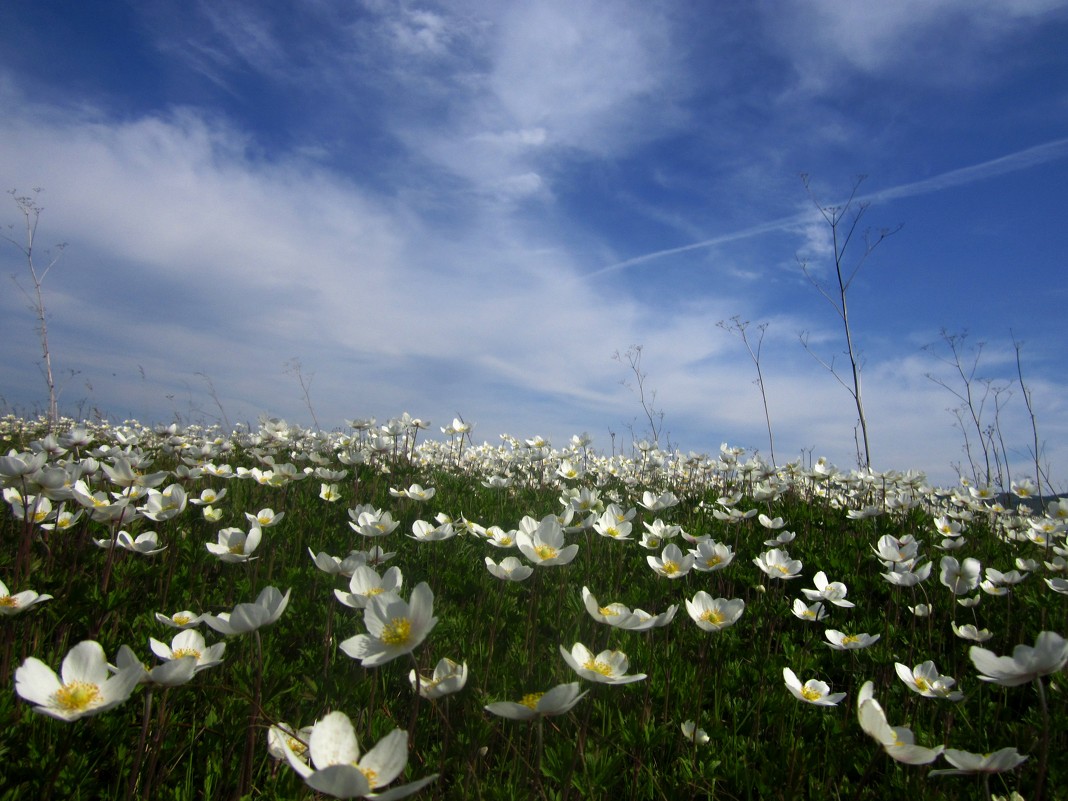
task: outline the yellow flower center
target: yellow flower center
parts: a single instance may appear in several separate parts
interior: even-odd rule
[[[234,545],[229,548],[229,553],[237,555],[244,555],[244,545],[243,543],[239,545]]]
[[[543,544],[535,547],[534,550],[540,559],[545,560],[558,557],[558,551],[551,546]]]
[[[617,611],[608,607],[599,607],[599,613],[603,616],[615,616],[619,614]],[[2,603],[2,599],[0,599],[0,603]]]
[[[700,617],[703,620],[717,626],[723,623],[725,619],[725,617],[721,611],[717,609],[712,609],[704,612]]]
[[[722,558],[718,555],[714,555],[706,558],[705,561],[705,566],[710,568],[716,566],[722,562]]]
[[[802,617],[806,619],[816,619],[816,614],[813,610],[807,609],[802,613]]]
[[[929,690],[931,686],[929,682],[925,679],[921,677],[914,677],[915,684],[920,690],[924,691]]]
[[[173,622],[180,626],[183,626],[187,624],[192,620],[191,616],[184,614],[177,614],[172,617]]]
[[[669,575],[673,575],[679,571],[679,565],[675,562],[670,560],[665,562],[664,562],[661,569],[664,574]]]
[[[393,618],[384,628],[380,639],[384,644],[392,646],[402,646],[409,642],[411,638],[411,630],[412,626],[411,621],[407,618]]]
[[[854,635],[847,635],[842,638],[842,645],[855,643],[859,641],[858,637]]]
[[[0,596],[0,607],[16,608],[18,605],[17,599],[9,595]]]
[[[613,675],[613,671],[610,665],[604,662],[591,658],[582,665],[584,669],[592,671],[607,677]]]
[[[511,537],[503,536],[498,539],[498,542],[503,546],[507,547],[513,545],[513,540]]]
[[[62,686],[55,694],[55,703],[64,710],[73,711],[82,711],[96,704],[100,697],[100,688],[95,684],[76,680]]]
[[[355,767],[364,775],[368,782],[369,787],[373,790],[375,788],[377,781],[377,775],[375,771],[371,769],[356,765]]]
[[[614,527],[610,527],[606,529],[606,534],[611,537],[616,537],[620,536],[620,532],[618,528]]]
[[[788,568],[784,565],[778,564],[773,566],[783,574],[788,574],[789,572]]]
[[[380,587],[372,587],[364,592],[363,595],[368,596],[372,596],[380,594],[384,592],[384,588]]]
[[[815,701],[820,699],[823,695],[817,690],[806,686],[801,689],[801,693],[804,698],[809,701]]]
[[[536,710],[536,706],[538,702],[545,693],[531,693],[524,696],[518,703],[531,709],[532,710]]]
[[[199,661],[201,657],[201,653],[198,649],[177,649],[172,652],[174,659],[179,659],[188,656],[193,656]]]

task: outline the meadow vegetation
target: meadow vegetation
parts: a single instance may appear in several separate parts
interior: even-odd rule
[[[652,444],[629,456],[597,454],[582,434],[557,447],[537,437],[476,445],[462,419],[426,435],[427,423],[406,415],[389,421],[353,420],[345,432],[321,433],[265,419],[252,431],[2,419],[0,473],[4,490],[0,558],[0,798],[309,798],[324,795],[458,799],[786,799],[967,799],[1018,792],[1027,800],[1068,797],[1068,691],[1067,501],[1037,497],[1033,482],[1017,482],[1010,500],[974,483],[938,490],[921,474],[841,470],[823,460],[774,466],[726,444],[715,454],[665,453]]]

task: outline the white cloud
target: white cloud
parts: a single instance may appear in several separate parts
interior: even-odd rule
[[[357,113],[371,96],[374,135],[350,134],[367,170],[335,171],[321,131],[288,147],[258,138],[240,123],[193,107],[146,111],[116,118],[88,107],[69,109],[31,103],[8,85],[0,93],[8,113],[0,122],[0,159],[13,186],[46,186],[45,231],[72,244],[49,290],[58,358],[93,382],[92,403],[151,418],[210,404],[200,371],[211,378],[234,421],[264,411],[308,421],[297,384],[282,365],[297,356],[314,379],[310,394],[327,426],[353,416],[412,413],[446,421],[458,413],[479,423],[479,436],[493,441],[499,432],[551,435],[559,442],[584,427],[607,449],[604,432],[642,413],[620,382],[628,374],[610,355],[634,343],[645,346],[646,368],[674,441],[685,448],[714,449],[724,439],[765,449],[766,432],[752,365],[742,346],[714,326],[734,315],[771,322],[763,363],[780,460],[813,446],[847,468],[852,462],[854,408],[848,395],[797,343],[796,330],[812,329],[812,344],[840,352],[840,332],[814,291],[803,305],[786,294],[754,240],[769,233],[784,239],[788,261],[799,238],[805,251],[827,252],[827,230],[803,204],[756,203],[712,180],[691,212],[676,201],[650,213],[659,225],[698,233],[717,209],[736,205],[719,235],[593,270],[591,257],[633,244],[653,250],[660,240],[631,231],[613,196],[602,210],[592,194],[567,200],[614,218],[611,238],[559,203],[574,164],[624,170],[635,151],[678,130],[687,78],[678,54],[686,40],[656,5],[620,2],[612,15],[595,3],[370,3],[356,22],[337,26],[319,52],[274,35],[261,20],[232,44],[240,59],[204,58],[220,81],[247,67],[273,76],[279,47],[309,56],[307,67],[291,81]],[[865,377],[877,467],[942,467],[959,450],[940,389],[923,378],[923,362],[873,349]],[[852,70],[889,70],[895,65],[881,50],[910,35],[905,16],[893,15],[875,32],[851,12],[843,12],[825,35],[857,37],[826,52]],[[34,381],[32,319],[4,314],[5,364],[32,367],[4,374],[2,392]],[[1027,154],[1009,163],[994,162],[886,191],[880,197],[910,196],[1037,163]],[[730,151],[727,173],[746,176],[747,193],[763,192],[770,170],[747,149]],[[654,272],[653,259],[721,245],[691,271]],[[1035,382],[1040,418],[1062,419],[1056,384]],[[341,16],[342,3],[318,2],[310,13]],[[916,25],[934,26],[932,13],[919,8]],[[1060,158],[1063,142],[1038,155]],[[738,242],[754,248],[741,254],[724,246]],[[198,41],[202,47],[220,46],[215,34]],[[800,37],[818,20],[797,22]],[[388,163],[369,181],[383,151]],[[663,159],[676,176],[685,168]],[[695,169],[692,184],[708,181]]]
[[[1061,0],[900,0],[890,3],[872,0],[843,3],[832,0],[815,0],[805,3],[769,2],[763,8],[766,25],[792,61],[802,89],[817,94],[840,92],[843,82],[852,81],[856,73],[878,75],[892,71],[923,83],[949,84],[965,78],[971,82],[993,74],[990,60],[982,57],[991,49],[1011,40],[1021,28],[1038,25],[1055,17],[1063,17],[1068,6]],[[981,58],[983,70],[976,70]]]

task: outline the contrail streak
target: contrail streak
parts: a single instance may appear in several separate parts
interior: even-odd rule
[[[1022,170],[1068,156],[1068,137],[1045,143],[977,164],[949,171],[933,177],[877,191],[854,199],[857,202],[874,202],[913,197],[973,183],[989,178]],[[583,276],[590,279],[669,256],[737,241],[772,232],[789,229],[809,219],[808,214],[797,214],[697,242],[644,254],[600,268]]]

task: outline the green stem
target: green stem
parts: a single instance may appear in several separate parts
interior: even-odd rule
[[[1042,716],[1043,728],[1040,757],[1038,771],[1034,793],[1034,801],[1041,801],[1047,768],[1050,738],[1050,723],[1048,706],[1043,683],[1041,677],[1036,677],[1035,682],[1039,697]]]

